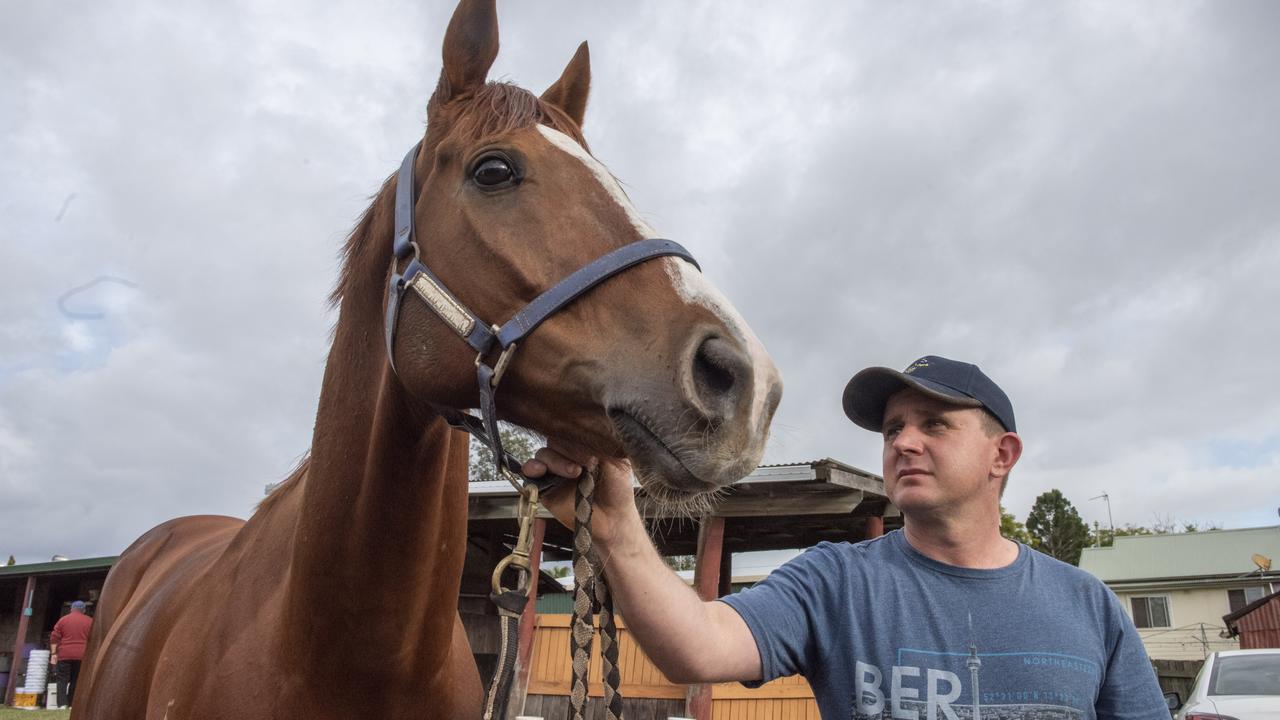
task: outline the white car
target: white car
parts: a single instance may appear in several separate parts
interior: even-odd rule
[[[1272,649],[1222,651],[1210,654],[1197,677],[1190,695],[1178,710],[1176,720],[1280,720],[1280,648]]]

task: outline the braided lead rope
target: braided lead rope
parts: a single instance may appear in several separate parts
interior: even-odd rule
[[[598,554],[593,551],[591,557],[595,578],[595,600],[600,614],[599,621],[601,636],[603,695],[607,720],[622,720],[622,696],[620,692],[619,643],[612,596],[609,590]]]
[[[574,607],[570,641],[572,658],[573,674],[569,713],[570,720],[586,720],[586,708],[588,692],[588,672],[591,646],[594,632],[592,626],[594,573],[590,559],[591,543],[589,528],[592,511],[591,499],[595,483],[595,474],[588,470],[577,483],[575,497],[574,547],[574,568],[575,586]]]
[[[570,698],[570,720],[586,720],[589,661],[594,632],[593,622],[595,611],[600,613],[602,676],[604,688],[605,720],[622,720],[622,697],[620,690],[618,635],[613,604],[598,556],[593,547],[590,531],[595,475],[588,471],[577,484],[575,499],[574,556],[575,591],[573,621],[571,631],[571,650],[574,675]]]

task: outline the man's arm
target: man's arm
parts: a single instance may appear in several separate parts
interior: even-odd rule
[[[56,624],[50,635],[50,664],[56,664],[58,656],[58,647],[62,639],[62,624],[61,619]]]
[[[704,602],[662,560],[650,540],[634,501],[629,463],[619,460],[606,460],[598,463],[592,522],[592,538],[602,560],[612,594],[632,633],[647,655],[671,681],[684,683],[760,680],[762,672],[761,660],[753,635],[736,611],[719,601]],[[538,477],[548,470],[563,477],[576,477],[582,468],[559,452],[544,448],[525,467],[526,474]],[[572,528],[572,488],[559,488],[545,498],[548,509],[565,524]]]
[[[1116,598],[1108,592],[1108,612],[1118,632],[1118,637],[1106,667],[1102,685],[1095,706],[1096,717],[1100,720],[1166,720],[1169,715],[1157,677],[1143,645],[1140,635]]]

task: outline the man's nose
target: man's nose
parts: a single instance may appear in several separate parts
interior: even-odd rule
[[[908,426],[903,428],[897,432],[891,444],[894,450],[900,453],[919,452],[921,447],[920,442],[921,436],[919,432]]]

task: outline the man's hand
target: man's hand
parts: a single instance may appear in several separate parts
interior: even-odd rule
[[[51,653],[49,661],[51,665],[56,665],[58,662],[58,656],[55,654]]]
[[[610,589],[635,638],[659,669],[673,680],[686,683],[760,679],[762,673],[759,652],[745,621],[727,604],[703,601],[665,564],[650,541],[634,500],[632,467],[625,459],[593,457],[586,449],[549,438],[549,447],[540,449],[522,468],[526,475],[538,478],[548,472],[575,479],[586,469],[596,472],[591,531],[608,575]],[[571,481],[541,496],[544,504],[559,521],[572,529],[574,494]]]
[[[607,544],[617,533],[617,523],[638,518],[632,487],[632,474],[629,461],[618,458],[598,459],[583,447],[549,438],[549,447],[542,448],[521,469],[529,477],[540,477],[548,472],[572,479],[579,478],[584,470],[596,473],[596,484],[593,496],[592,533],[595,541]],[[574,500],[573,483],[567,483],[548,492],[541,497],[542,503],[562,524],[572,529],[574,524]]]

